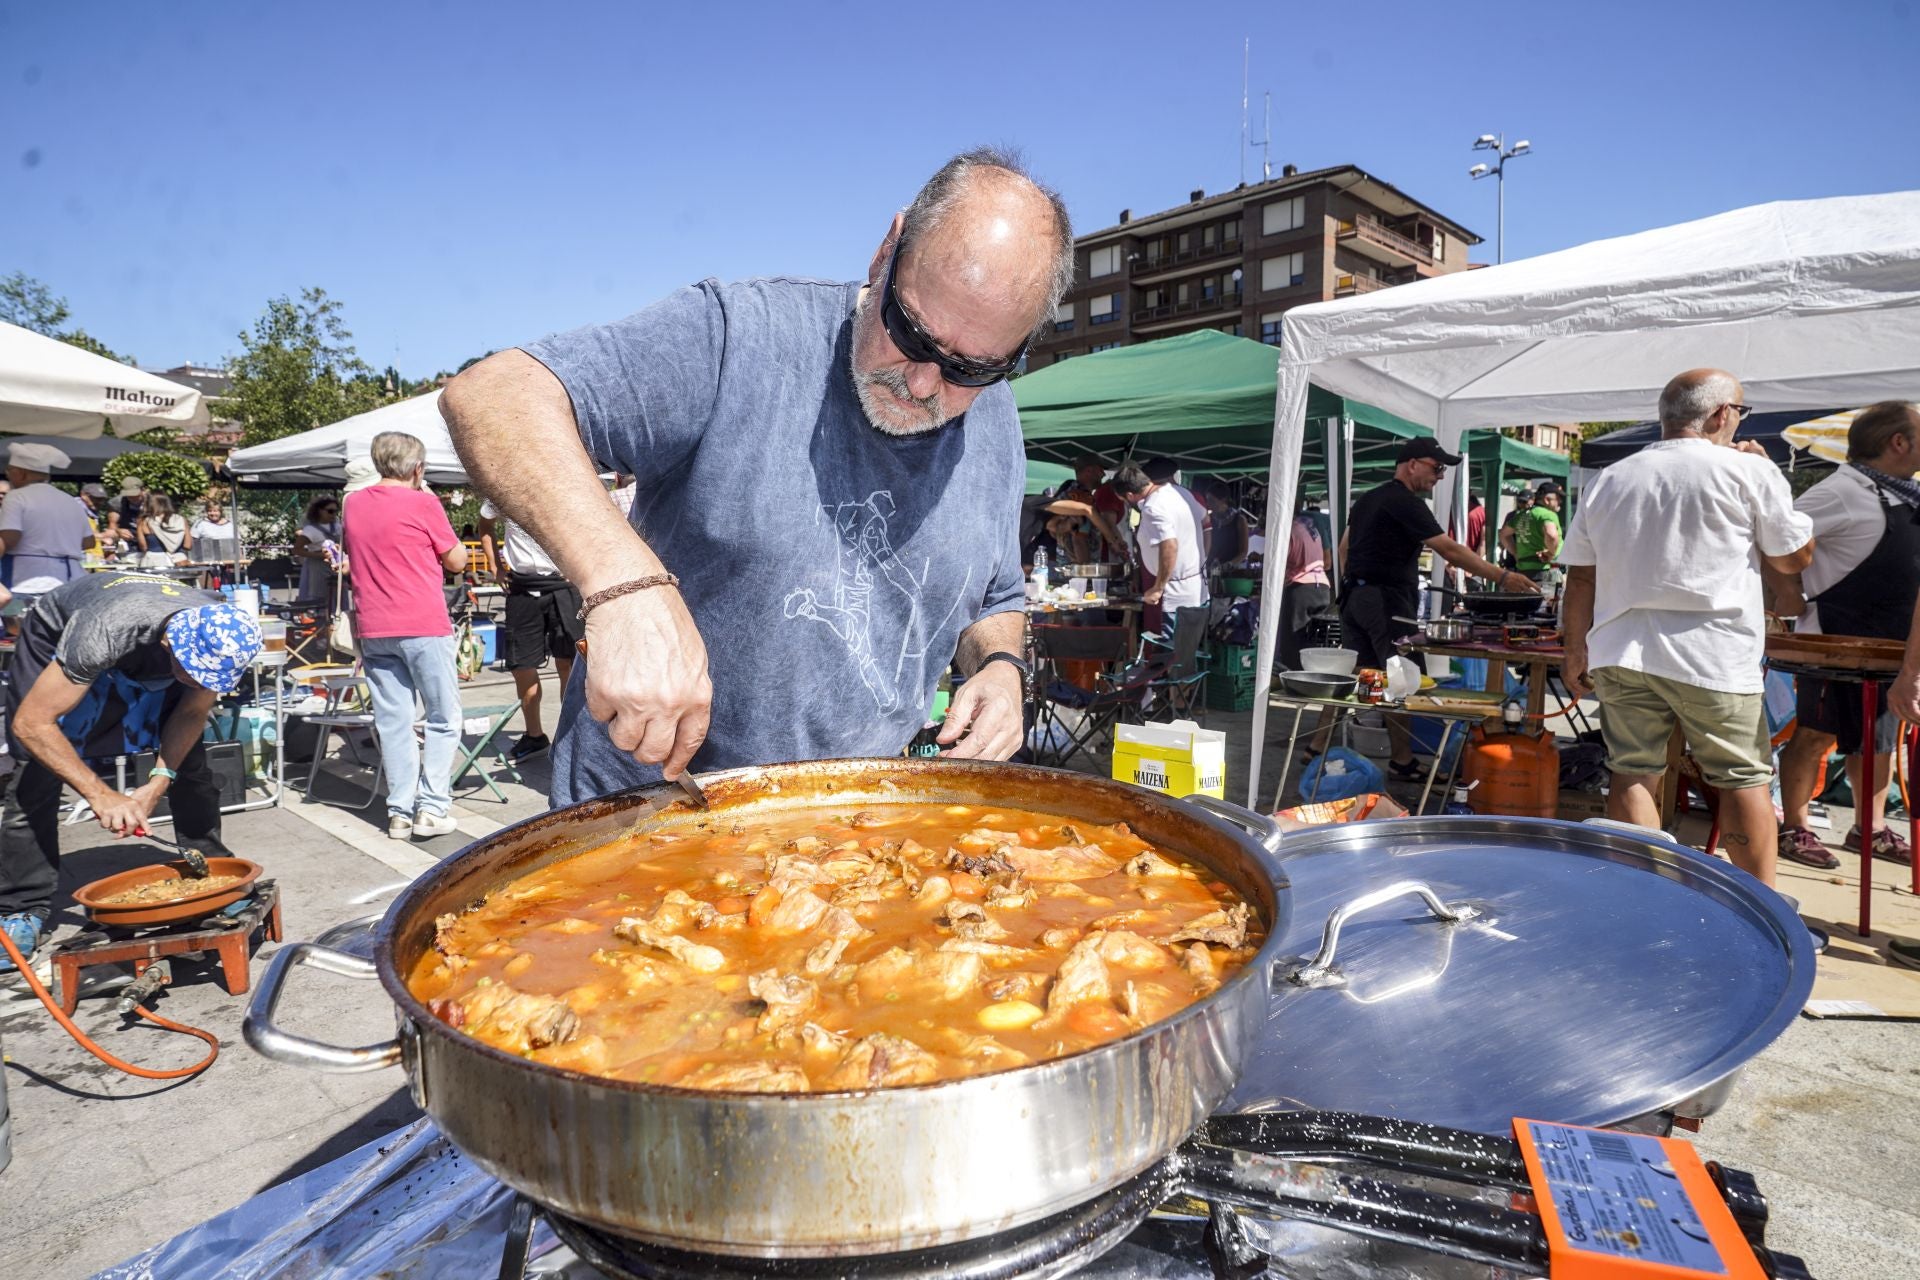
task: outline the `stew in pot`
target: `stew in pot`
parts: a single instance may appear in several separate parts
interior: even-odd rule
[[[1097,826],[1002,807],[897,805],[852,812],[789,811],[731,821],[719,816],[632,837],[539,869],[495,891],[473,909],[437,920],[435,941],[410,974],[409,988],[443,1020],[486,1043],[542,1062],[613,1078],[706,1089],[781,1093],[910,1085],[1026,1065],[1119,1038],[1205,997],[1255,952],[1260,930],[1249,906],[1202,867],[1154,849],[1123,825]]]

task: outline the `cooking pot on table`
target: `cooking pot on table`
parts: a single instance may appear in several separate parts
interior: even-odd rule
[[[766,766],[704,776],[710,811],[692,811],[672,784],[627,791],[539,816],[477,842],[418,879],[385,912],[370,961],[305,942],[282,948],[269,967],[244,1024],[248,1043],[275,1060],[342,1072],[405,1064],[415,1099],[454,1143],[501,1180],[567,1216],[654,1243],[750,1256],[824,1256],[921,1248],[1006,1230],[1091,1199],[1157,1163],[1199,1126],[1230,1092],[1267,1014],[1267,975],[1288,922],[1285,878],[1273,858],[1279,832],[1270,821],[1203,797],[1186,802],[1088,775],[989,762],[869,759]],[[405,977],[433,941],[433,920],[534,869],[642,830],[832,804],[837,809],[911,802],[1017,806],[1092,823],[1126,822],[1147,841],[1206,866],[1254,908],[1267,935],[1259,953],[1209,997],[1128,1037],[1052,1061],[982,1076],[883,1090],[766,1095],[689,1090],[593,1077],[505,1053],[446,1026],[406,989]],[[291,968],[303,963],[348,976],[378,976],[398,1010],[398,1039],[360,1048],[330,1046],[278,1028],[272,1015]]]

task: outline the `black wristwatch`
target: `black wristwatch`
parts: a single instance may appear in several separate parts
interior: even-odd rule
[[[995,662],[1006,662],[1016,668],[1024,679],[1031,677],[1031,666],[1020,656],[1007,651],[996,651],[987,655],[976,667],[974,674],[979,674],[988,665]]]

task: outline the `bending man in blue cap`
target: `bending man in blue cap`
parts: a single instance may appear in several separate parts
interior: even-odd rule
[[[22,618],[4,698],[8,745],[17,765],[0,800],[0,927],[28,958],[45,934],[58,881],[59,808],[64,784],[88,802],[103,827],[123,836],[142,830],[158,802],[171,791],[172,811],[182,845],[219,850],[220,806],[202,740],[207,719],[219,696],[232,691],[261,648],[257,621],[217,596],[162,577],[133,573],[95,573],[70,581],[41,596]],[[92,726],[61,719],[81,706],[96,681],[165,692],[157,763],[147,781],[127,794],[115,791],[83,761],[74,743]],[[0,972],[15,967],[0,949]]]

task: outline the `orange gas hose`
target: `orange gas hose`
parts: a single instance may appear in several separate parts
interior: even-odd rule
[[[177,1079],[198,1074],[213,1064],[219,1054],[219,1041],[213,1033],[173,1022],[141,1006],[136,1006],[136,1013],[166,1030],[195,1037],[209,1045],[210,1053],[193,1066],[171,1070],[154,1070],[128,1063],[103,1049],[75,1024],[51,997],[10,937],[0,931],[0,941],[33,992],[61,1026],[84,1048],[111,1067],[138,1078],[160,1080]]]

